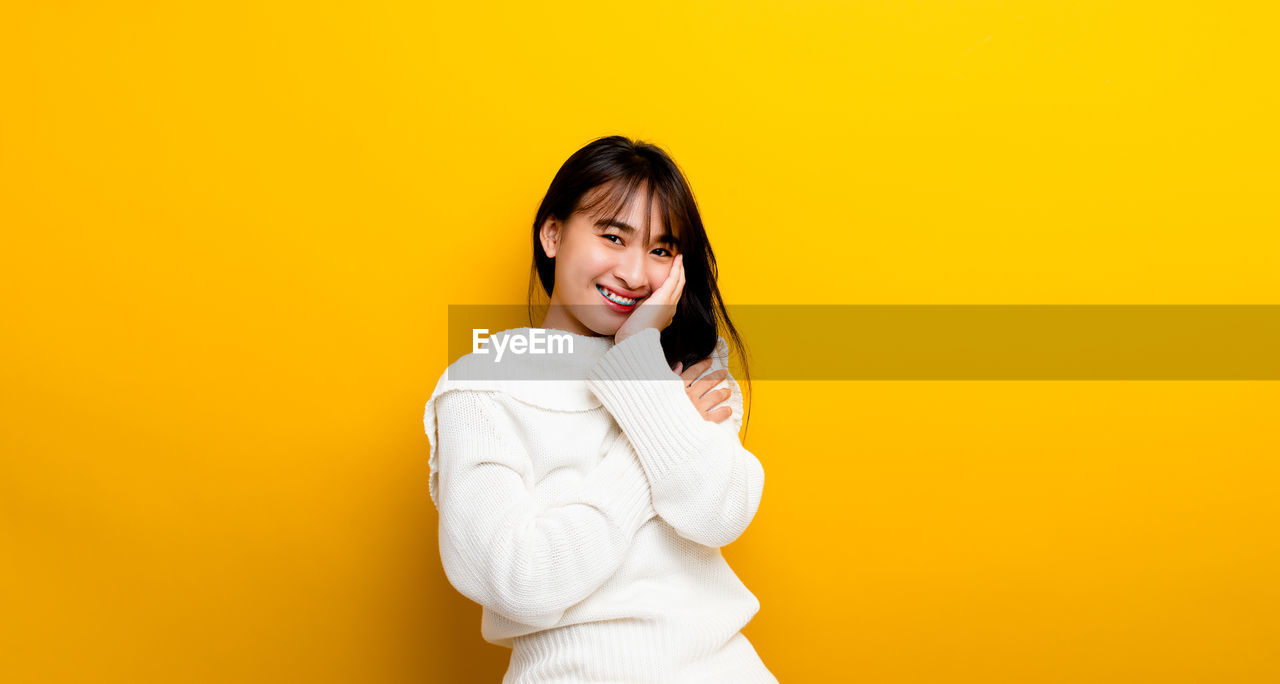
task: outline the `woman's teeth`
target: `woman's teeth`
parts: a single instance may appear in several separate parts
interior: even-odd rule
[[[597,290],[608,299],[620,305],[627,306],[634,305],[639,299],[628,299],[620,297],[614,294],[601,286],[596,285]]]

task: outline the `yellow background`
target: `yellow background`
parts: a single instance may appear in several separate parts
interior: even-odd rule
[[[499,682],[509,652],[480,640],[480,609],[450,587],[439,563],[420,412],[443,365],[446,304],[522,303],[530,265],[529,222],[555,170],[571,152],[598,135],[620,133],[662,144],[686,170],[701,203],[729,303],[1280,303],[1277,185],[1277,17],[1269,2],[679,2],[637,3],[350,3],[8,3],[0,12],[0,326],[0,680],[7,682]],[[756,383],[747,446],[766,464],[767,488],[755,523],[725,554],[763,606],[745,632],[782,682],[1272,682],[1280,679],[1278,388],[1275,382],[781,382]]]

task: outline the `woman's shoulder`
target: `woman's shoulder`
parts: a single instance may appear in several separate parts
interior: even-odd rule
[[[723,365],[720,367],[727,367],[727,363],[729,355],[729,346],[726,340],[723,336],[719,336],[711,355],[714,364],[717,360]]]
[[[744,398],[741,386],[729,368],[730,348],[725,338],[720,336],[710,356],[711,360],[711,366],[708,372],[721,369],[725,369],[728,376],[714,387],[717,389],[726,388],[730,390],[730,395],[725,401],[731,408],[733,422],[740,427],[743,418],[744,406]]]
[[[734,385],[738,384],[729,369],[731,352],[728,343],[722,335],[718,339],[712,351],[708,357],[711,361],[710,367],[709,371],[723,369],[729,372],[728,380]]]
[[[556,411],[585,411],[600,407],[601,403],[582,380],[523,377],[498,370],[486,356],[472,353],[461,357],[446,368],[438,378],[427,402],[428,408],[442,396],[455,392],[478,393],[494,401],[514,400],[534,408]]]
[[[485,367],[468,354],[449,365],[439,377],[426,403],[423,416],[423,426],[429,442],[429,490],[432,500],[437,502],[439,442],[439,427],[442,421],[465,420],[497,421],[504,430],[522,430],[526,420],[535,420],[539,411],[570,412],[587,416],[586,412],[603,406],[583,381],[549,380],[527,380],[490,376],[474,371]]]

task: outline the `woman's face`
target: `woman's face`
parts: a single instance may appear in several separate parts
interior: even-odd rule
[[[541,327],[559,329],[589,336],[613,336],[638,305],[662,284],[670,270],[678,247],[675,236],[668,233],[662,223],[656,196],[651,204],[649,242],[643,243],[644,202],[647,194],[642,186],[633,196],[614,222],[609,222],[609,217],[576,212],[565,222],[549,217],[538,236],[548,256],[555,258],[555,281],[548,314]],[[601,292],[602,288],[615,296],[613,301]],[[586,200],[601,187],[589,192]]]

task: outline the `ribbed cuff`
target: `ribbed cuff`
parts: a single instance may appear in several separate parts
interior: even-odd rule
[[[588,372],[586,385],[613,416],[634,444],[636,450],[653,476],[661,478],[673,471],[682,462],[708,451],[717,437],[726,434],[704,419],[690,400],[681,379],[667,364],[660,340],[660,330],[650,327],[629,337],[609,349]]]
[[[651,491],[647,477],[632,446],[624,435],[620,435],[614,445],[608,450],[600,463],[582,480],[583,502],[596,506],[606,512],[609,518],[618,520],[624,529],[634,532],[640,528],[648,519],[657,515],[652,503]]]

